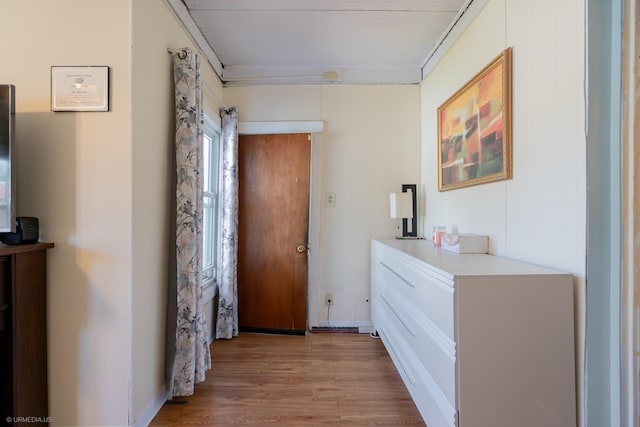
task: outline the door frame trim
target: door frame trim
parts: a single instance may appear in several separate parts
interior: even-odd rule
[[[321,133],[323,130],[323,121],[297,121],[275,122],[238,122],[238,133],[242,135],[276,134],[309,133]]]
[[[306,329],[309,330],[311,325],[317,325],[319,317],[319,307],[318,296],[320,283],[320,249],[319,245],[320,239],[321,199],[321,176],[322,166],[321,161],[322,157],[321,144],[324,121],[280,121],[268,122],[238,122],[238,135],[244,135],[306,133],[310,135],[311,152],[310,167],[309,208],[308,255],[307,300],[307,310]]]

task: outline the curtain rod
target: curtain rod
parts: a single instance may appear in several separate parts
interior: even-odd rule
[[[177,56],[181,59],[185,59],[187,56],[188,50],[187,48],[177,49],[173,49],[169,48],[166,50],[170,53],[174,53],[179,55]]]
[[[179,59],[184,60],[187,56],[191,49],[187,47],[178,49],[171,48],[167,48],[167,52],[178,55]],[[225,109],[229,109],[220,98],[216,94],[215,90],[208,85],[204,80],[202,84],[208,88],[209,88],[212,95],[220,104]],[[215,74],[215,69],[214,72]]]

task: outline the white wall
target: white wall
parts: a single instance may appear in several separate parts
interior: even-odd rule
[[[5,54],[0,71],[0,82],[16,84],[18,175],[18,214],[39,217],[42,240],[56,243],[48,255],[49,408],[54,425],[99,425],[124,426],[137,421],[143,425],[164,400],[164,376],[169,214],[171,191],[173,120],[173,90],[171,60],[166,48],[194,47],[164,2],[145,0],[85,1],[81,0],[33,1],[3,3],[3,13],[12,17],[0,27],[0,46]],[[50,108],[50,67],[54,65],[107,65],[111,67],[111,111],[100,113],[51,113]],[[216,115],[223,88],[209,65],[203,60],[203,75],[208,112]]]
[[[16,84],[18,179],[18,215],[34,215],[41,220],[41,240],[54,242],[56,247],[48,252],[48,311],[49,405],[54,425],[126,425],[128,421],[129,384],[131,365],[131,346],[132,190],[130,43],[129,0],[98,1],[70,0],[32,0],[16,2],[10,1],[2,3],[4,21],[0,29],[0,47],[3,53],[0,69],[0,82]],[[54,113],[50,111],[50,69],[51,65],[107,65],[111,67],[111,111],[94,113]]]
[[[311,255],[318,263],[316,271],[312,267],[309,294],[309,326],[326,325],[327,311],[324,302],[324,292],[333,292],[335,303],[330,312],[331,326],[370,326],[369,285],[369,255],[370,239],[374,237],[391,236],[396,233],[396,221],[389,218],[388,193],[400,190],[403,183],[418,183],[420,176],[420,141],[419,90],[417,85],[359,86],[272,86],[230,87],[224,89],[224,104],[238,107],[239,120],[243,122],[258,121],[324,121],[323,134],[314,136],[312,160],[312,178],[321,181],[313,195],[312,205],[317,207],[317,212],[312,212],[312,229],[318,228],[318,242],[311,241]],[[325,207],[324,197],[327,192],[336,193],[336,207]]]
[[[172,283],[169,279],[170,231],[171,212],[176,209],[170,204],[175,190],[172,185],[175,131],[173,69],[169,48],[195,47],[177,19],[165,4],[156,0],[137,0],[132,2],[133,42],[132,95],[133,113],[133,178],[133,226],[132,230],[133,254],[133,337],[132,422],[145,425],[164,401],[166,389],[165,372],[165,338],[167,309],[167,288]],[[223,87],[204,57],[201,63],[205,97],[208,113],[217,116]],[[208,318],[211,319],[212,305],[208,304]]]
[[[583,381],[585,242],[586,219],[585,200],[586,189],[585,172],[584,37],[585,6],[582,0],[543,0],[535,3],[519,0],[491,0],[421,85],[422,121],[422,178],[426,194],[426,216],[423,221],[427,230],[434,225],[457,226],[459,232],[487,234],[491,240],[491,253],[572,272],[576,276],[577,372],[581,391]],[[437,107],[508,46],[513,47],[513,180],[439,193],[437,189]]]

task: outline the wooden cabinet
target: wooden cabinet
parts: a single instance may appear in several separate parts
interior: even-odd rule
[[[52,243],[38,243],[26,245],[0,245],[0,422],[4,425],[46,425],[48,414],[47,369],[47,344],[46,263],[46,249],[54,247]]]
[[[372,318],[374,329],[379,335],[426,423],[430,427],[570,427],[576,425],[573,277],[569,274],[485,254],[455,254],[435,247],[428,241],[390,240],[373,240],[371,251]]]

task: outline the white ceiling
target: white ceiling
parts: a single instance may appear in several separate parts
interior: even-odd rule
[[[429,55],[443,38],[470,2],[469,0],[182,0],[186,8],[186,17],[192,20],[191,25],[203,38],[222,65],[218,71],[225,84],[295,83],[417,83],[422,79],[421,69]]]

